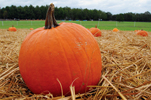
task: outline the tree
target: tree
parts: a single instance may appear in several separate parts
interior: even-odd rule
[[[31,5],[28,7],[29,11],[29,15],[31,15],[27,17],[30,19],[34,19],[36,17],[34,12],[35,10],[35,8]],[[38,18],[40,15],[41,14],[37,14]],[[38,13],[40,12],[38,11],[37,11]],[[36,7],[37,7],[37,6],[36,5]],[[39,9],[39,8],[38,7],[38,9]]]
[[[71,15],[70,17],[71,13],[71,8],[70,8],[66,6],[66,7],[63,8],[64,12],[64,13],[65,20],[67,20],[71,19]]]
[[[82,10],[84,11],[82,12],[84,16],[83,15],[83,20],[90,20],[89,11],[87,8]]]
[[[42,6],[40,7],[41,17],[43,19],[45,19],[48,6],[47,4],[46,6]]]
[[[77,9],[75,8],[74,7],[71,11],[71,19],[74,20],[78,19],[77,13]]]
[[[147,15],[151,15],[151,13],[148,11],[147,11],[143,14]]]
[[[17,10],[17,13],[19,13],[17,17],[15,18],[20,19],[24,19],[25,14],[24,16],[24,14],[25,12],[22,6],[19,6]]]
[[[105,20],[111,20],[112,18],[112,14],[109,12],[107,12],[106,15],[107,15],[107,19]]]
[[[17,7],[13,5],[10,7],[9,6],[8,17],[11,19],[17,18],[17,17],[19,13],[17,13]]]
[[[0,6],[0,20],[2,17],[2,11]]]
[[[99,11],[100,15],[99,19],[101,19],[106,20],[107,18],[107,14],[105,12]]]
[[[23,19],[30,19],[30,10],[28,6],[26,6],[28,5],[24,6],[23,10],[24,8],[23,12],[24,14]]]
[[[83,15],[84,17],[82,10],[83,9],[77,9],[77,16],[76,20],[83,20],[84,19]]]
[[[64,10],[65,9],[61,7],[57,8],[56,6],[55,11],[55,15],[56,19],[62,20],[66,18]]]
[[[3,18],[6,19],[7,17],[7,11],[5,10],[3,14]]]
[[[151,21],[151,13],[148,11],[147,11],[143,14],[144,18],[143,16],[144,21]]]
[[[86,9],[78,8],[72,8],[65,6],[67,7],[55,7],[55,16],[57,20],[76,20],[92,20],[90,19],[97,20],[101,19],[105,20],[109,20],[126,21],[146,21],[151,22],[151,13],[148,11],[147,11],[143,13],[134,13],[130,12],[122,14],[122,13],[114,15],[113,15],[109,12],[104,12],[100,10],[94,9],[88,10],[90,9],[84,8]],[[45,19],[47,10],[49,5],[43,6],[37,6],[35,7],[31,5],[29,6],[23,6],[25,7],[19,6],[17,7],[13,5],[9,6],[7,6],[3,8],[0,9],[0,18],[15,19],[13,18],[20,19]]]
[[[116,16],[116,20],[120,22],[123,21],[124,21],[124,19],[123,14],[120,14]]]
[[[35,17],[32,17],[32,19],[42,19],[42,16],[41,11],[39,6],[35,6],[37,7],[33,10],[35,11],[33,12]]]
[[[96,20],[98,20],[100,16],[97,10],[95,9],[93,10],[91,10],[91,19]]]

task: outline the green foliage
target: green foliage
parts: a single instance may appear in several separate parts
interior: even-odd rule
[[[7,11],[5,10],[3,14],[3,17],[6,18],[7,18]]]
[[[33,7],[35,6],[29,5],[31,6],[25,6],[23,7],[19,6],[17,7],[13,5],[9,7],[9,6],[6,7],[1,9],[0,12],[1,14],[2,12],[3,16],[0,16],[0,19],[45,19],[46,13],[48,6],[49,5],[38,7],[40,6]],[[55,15],[56,19],[61,20],[92,20],[90,19],[96,20],[103,19],[103,20],[107,19],[106,13],[100,10],[95,10],[97,9],[92,10],[75,8],[66,7],[62,8],[64,7],[56,7],[55,10]]]
[[[116,16],[116,20],[120,22],[123,21],[124,21],[124,19],[123,14],[120,14]]]
[[[112,18],[112,14],[109,12],[106,13],[107,19],[105,20],[111,20]]]
[[[146,21],[151,22],[151,13],[148,11],[147,11],[143,13],[131,13],[133,12],[124,13],[113,15],[109,12],[104,12],[100,10],[92,9],[90,10],[86,8],[85,9],[79,8],[72,8],[72,9],[69,7],[56,7],[55,10],[55,16],[57,20],[93,20],[91,19],[96,20],[102,19],[103,20],[121,21]],[[5,8],[1,8],[0,11],[0,19],[45,19],[47,8],[48,10],[48,5],[44,6],[37,6],[35,7],[31,5],[22,7],[23,6],[19,6],[17,7],[13,5],[11,6],[6,6]]]

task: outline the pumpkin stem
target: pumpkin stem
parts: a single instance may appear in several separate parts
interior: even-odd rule
[[[51,3],[47,11],[45,23],[45,29],[52,29],[50,28],[59,26],[59,23],[58,25],[54,16],[54,10],[55,8],[53,3]]]

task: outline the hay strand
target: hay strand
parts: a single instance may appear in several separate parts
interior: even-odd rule
[[[117,91],[119,95],[120,95],[123,100],[127,100],[124,96],[112,83],[104,76],[101,77],[106,80],[116,91],[116,93]]]

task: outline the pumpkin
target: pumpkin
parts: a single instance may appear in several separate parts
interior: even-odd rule
[[[133,32],[139,32],[141,30],[136,30]]]
[[[98,44],[93,35],[84,27],[78,24],[72,23],[64,23],[60,25],[56,22],[54,15],[54,4],[50,4],[46,16],[45,27],[38,28],[29,33],[22,43],[19,54],[19,69],[22,77],[24,81],[27,86],[33,93],[37,94],[44,93],[44,94],[51,93],[55,96],[59,96],[63,93],[65,96],[70,95],[70,88],[69,90],[70,85],[75,86],[75,93],[84,93],[90,89],[86,86],[93,85],[97,85],[100,79],[101,75],[102,66],[100,49],[99,48]],[[63,92],[60,91],[63,90]]]
[[[30,30],[35,30],[32,28],[30,28]]]
[[[9,27],[8,31],[14,31],[14,32],[18,30],[12,25],[12,27]]]
[[[94,29],[94,27],[93,27],[89,29],[90,32],[96,37],[102,36],[101,35],[102,33],[100,29],[97,28],[97,24]]]
[[[148,33],[146,31],[142,30],[140,31],[139,32],[138,30],[137,35],[145,36],[148,36]]]
[[[113,32],[118,32],[119,31],[116,27],[115,29],[114,27]]]

